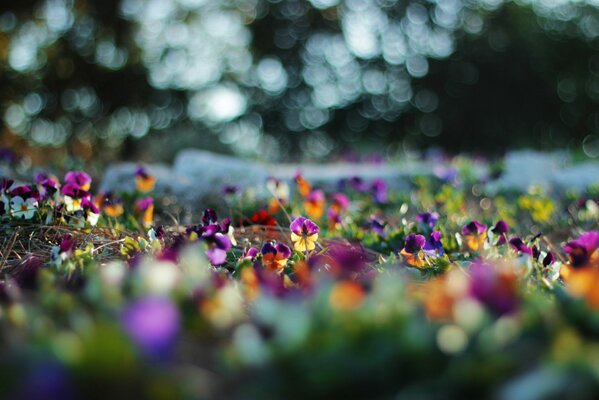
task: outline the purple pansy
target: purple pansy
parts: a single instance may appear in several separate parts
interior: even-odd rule
[[[474,220],[462,227],[462,235],[466,236],[467,235],[480,235],[486,232],[487,228],[487,224],[483,224],[476,220]]]
[[[439,214],[435,212],[426,212],[417,215],[417,221],[424,226],[433,229],[436,225],[439,219]]]
[[[298,217],[291,222],[290,228],[291,232],[298,236],[310,236],[319,232],[319,227],[311,220],[304,217]]]
[[[387,224],[386,223],[386,222],[379,219],[373,216],[370,219],[372,231],[382,236],[386,236],[385,228]]]
[[[388,200],[388,194],[386,182],[381,179],[375,179],[371,184],[370,189],[374,199],[376,203],[381,204],[385,204]]]
[[[509,226],[506,221],[503,220],[499,220],[496,224],[491,230],[495,235],[500,236],[496,244],[498,245],[502,245],[506,243],[507,239],[507,234],[509,230]]]
[[[288,246],[283,243],[278,242],[275,246],[270,242],[266,242],[261,249],[261,253],[263,256],[269,254],[278,255],[282,258],[287,259],[291,256],[291,250]]]
[[[355,191],[359,192],[363,192],[367,191],[367,186],[363,179],[357,176],[356,176],[349,178],[349,184]]]
[[[520,252],[524,254],[528,254],[529,256],[533,256],[532,250],[530,247],[526,246],[522,239],[518,237],[513,237],[509,242],[510,244],[515,250]]]
[[[408,253],[414,254],[418,252],[423,249],[426,243],[426,239],[423,235],[419,234],[410,233],[405,240],[404,250]]]
[[[549,266],[555,262],[555,258],[552,252],[548,251],[542,262],[544,267],[548,267]]]
[[[248,247],[243,250],[241,257],[242,259],[246,259],[253,260],[258,254],[258,249],[255,247]]]
[[[137,166],[135,171],[134,173],[135,177],[143,178],[147,178],[150,176],[147,171],[143,166],[139,165],[140,166]]]
[[[225,185],[223,188],[223,194],[227,196],[230,196],[238,194],[241,190],[240,186],[236,185]]]
[[[92,180],[88,174],[83,171],[69,171],[65,176],[64,181],[68,184],[76,185],[85,191],[89,190]]]
[[[64,196],[66,196],[70,197],[74,199],[81,199],[88,196],[89,192],[83,189],[80,185],[73,183],[68,183],[63,186],[61,191]]]
[[[502,315],[510,313],[517,309],[519,302],[517,291],[517,281],[512,272],[499,270],[492,265],[490,265],[481,260],[474,262],[470,270],[470,295],[485,305],[498,315]]]
[[[146,197],[138,200],[135,204],[135,208],[141,211],[144,211],[148,209],[154,202],[152,197]]]
[[[60,186],[58,182],[51,178],[47,178],[37,183],[39,188],[40,188],[40,195],[44,198],[49,198],[53,197],[55,193],[59,190]]]
[[[228,237],[222,233],[218,232],[210,236],[202,236],[208,242],[212,242],[212,247],[205,252],[211,264],[216,265],[220,265],[225,263],[228,249],[229,251],[232,246],[230,241]]]
[[[204,225],[208,225],[217,224],[218,222],[218,218],[216,212],[212,209],[208,208],[206,209],[205,209],[202,215],[202,222]]]
[[[587,265],[599,247],[599,231],[590,231],[581,235],[578,239],[569,242],[564,246],[564,251],[569,255],[571,264],[574,267],[578,267]]]
[[[126,307],[121,317],[122,325],[125,331],[131,338],[143,354],[153,359],[162,360],[169,357],[174,349],[180,330],[180,317],[179,312],[175,305],[168,299],[159,297],[149,297],[137,300]]]
[[[423,248],[427,253],[427,255],[432,256],[436,256],[437,254],[441,256],[444,254],[444,249],[441,240],[442,235],[440,231],[433,231],[430,236]]]
[[[39,192],[33,187],[29,185],[21,185],[14,188],[10,191],[10,196],[14,197],[17,196],[21,197],[24,201],[30,198],[37,200],[35,201],[39,200]]]
[[[332,204],[341,210],[346,209],[349,205],[350,202],[348,197],[345,194],[341,193],[334,193],[332,196]]]

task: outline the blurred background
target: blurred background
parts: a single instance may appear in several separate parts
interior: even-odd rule
[[[70,155],[85,160],[127,159],[170,162],[180,148],[195,147],[271,161],[307,159],[328,161],[342,155],[367,153],[394,154],[399,149],[439,148],[449,152],[500,154],[511,148],[564,149],[595,158],[599,155],[599,0],[412,0],[19,0],[0,3],[0,146],[25,153],[38,163]]]

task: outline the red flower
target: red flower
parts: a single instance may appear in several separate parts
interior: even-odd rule
[[[274,226],[278,225],[276,219],[265,210],[260,210],[256,212],[255,212],[250,219],[252,223],[253,224],[267,226]]]

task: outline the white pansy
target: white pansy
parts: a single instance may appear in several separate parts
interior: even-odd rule
[[[25,200],[19,196],[15,196],[11,198],[10,203],[11,213],[13,217],[21,219],[30,219],[34,216],[37,209],[37,201],[33,198],[29,198]]]

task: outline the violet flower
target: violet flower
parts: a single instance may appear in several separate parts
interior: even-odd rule
[[[517,237],[513,237],[509,242],[510,244],[515,250],[520,252],[524,254],[528,254],[529,256],[533,256],[532,250],[531,248],[525,245],[521,238]]]
[[[202,222],[205,226],[206,225],[218,224],[218,218],[216,212],[212,209],[208,208],[206,209],[205,209],[202,215]]]
[[[278,243],[274,245],[270,242],[266,242],[263,246],[261,250],[262,258],[262,263],[266,269],[271,271],[282,272],[287,263],[288,258],[291,256],[291,250],[288,246],[283,243]]]
[[[442,235],[440,231],[433,231],[430,236],[423,248],[427,254],[432,257],[439,255],[441,256],[444,255],[444,250],[443,246],[441,242],[441,237]]]
[[[180,317],[179,312],[175,305],[168,299],[159,297],[148,297],[137,300],[126,307],[121,316],[121,322],[125,331],[143,354],[154,360],[163,360],[168,358],[172,353],[175,347],[180,331]]]
[[[485,305],[492,311],[499,316],[513,312],[518,308],[519,300],[517,289],[517,279],[512,271],[504,270],[500,270],[480,260],[474,262],[470,270],[470,295]]]
[[[14,188],[10,191],[10,196],[14,197],[17,196],[21,197],[24,200],[30,199],[34,199],[35,201],[39,200],[39,193],[36,188],[29,185],[21,185]]]
[[[465,244],[468,249],[474,252],[478,251],[483,248],[485,241],[487,237],[487,225],[481,223],[475,220],[474,220],[464,226],[461,231],[462,235],[465,240]]]
[[[82,171],[69,171],[65,176],[64,180],[66,184],[70,184],[75,185],[79,187],[84,191],[89,191],[91,184],[92,180],[90,176],[86,173]]]
[[[436,225],[439,219],[439,214],[435,212],[426,212],[417,215],[417,221],[422,225],[431,229],[433,229]]]
[[[379,204],[385,204],[388,200],[388,194],[386,182],[381,179],[375,179],[371,184],[370,190],[373,195],[375,202]]]
[[[208,242],[212,242],[212,247],[206,251],[206,255],[211,264],[216,266],[224,264],[226,261],[227,251],[231,249],[232,245],[228,237],[219,232],[214,234],[209,238],[206,236],[202,237]]]
[[[507,241],[507,234],[509,230],[509,225],[503,220],[499,220],[496,224],[491,230],[495,235],[500,236],[497,242],[496,241],[496,245],[502,245],[506,243]]]
[[[573,267],[581,267],[598,261],[597,259],[599,255],[597,251],[599,247],[599,231],[590,231],[582,234],[578,239],[568,242],[564,248],[564,251],[569,255],[570,263]]]
[[[407,261],[408,265],[420,268],[426,266],[424,247],[426,243],[426,239],[423,235],[411,233],[406,237],[404,247],[400,252],[401,256]]]
[[[387,236],[386,235],[385,228],[387,224],[386,223],[386,222],[379,219],[373,216],[372,216],[370,220],[372,231],[383,237]]]
[[[549,266],[555,262],[555,257],[552,252],[548,251],[542,262],[544,267],[548,267]]]
[[[315,248],[315,243],[318,238],[319,228],[314,222],[304,217],[298,217],[290,223],[291,239],[294,245],[295,250],[302,252],[314,250]]]

